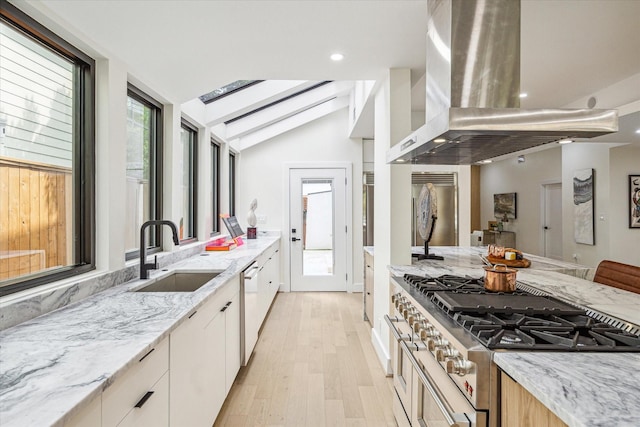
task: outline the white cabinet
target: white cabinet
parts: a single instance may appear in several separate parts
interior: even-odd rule
[[[140,404],[142,406],[131,411],[127,415],[117,427],[143,427],[168,426],[168,420],[169,373],[166,372],[156,384],[152,388],[148,400]]]
[[[137,427],[153,427],[168,426],[169,416],[167,372],[169,365],[169,343],[166,338],[143,356],[119,378],[102,393],[102,427],[128,426],[133,425]]]
[[[240,361],[239,284],[237,276],[223,286],[211,299],[189,316],[170,336],[170,425],[177,427],[187,426],[192,427],[204,426],[209,427],[213,424],[239,368]]]
[[[101,419],[101,396],[99,395],[77,413],[64,423],[64,427],[101,427],[102,424]]]
[[[373,313],[374,291],[374,257],[369,253],[365,252],[365,277],[363,297],[364,299],[364,314],[365,320],[369,321],[370,326],[373,327]]]
[[[258,338],[258,334],[280,285],[280,253],[277,245],[273,245],[258,257],[254,261],[255,267],[251,266],[244,273],[243,298],[244,320],[243,318],[244,332],[244,365],[248,364]]]
[[[225,396],[229,392],[239,370],[241,362],[240,345],[241,336],[240,327],[240,314],[239,293],[236,293],[230,301],[231,303],[224,312],[225,316]]]
[[[279,277],[280,270],[279,253],[279,249],[275,248],[270,248],[262,257],[262,263],[259,274],[258,307],[259,317],[260,321],[259,326],[263,323],[279,287],[280,282]]]

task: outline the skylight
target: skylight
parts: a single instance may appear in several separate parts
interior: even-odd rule
[[[238,80],[233,82],[214,90],[213,91],[199,97],[199,98],[203,103],[207,104],[232,93],[246,88],[257,83],[262,82],[262,80]]]

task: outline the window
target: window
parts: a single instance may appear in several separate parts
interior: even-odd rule
[[[235,153],[229,152],[229,216],[236,216],[236,211],[235,207],[236,203],[236,158]]]
[[[126,167],[125,236],[126,259],[138,258],[139,254],[140,229],[143,223],[152,219],[161,219],[162,171],[162,105],[132,85],[128,86],[127,101],[127,134]],[[148,227],[146,233],[146,243],[149,248],[149,252],[156,252],[160,250],[161,244],[161,234],[160,227]]]
[[[95,202],[94,187],[94,61],[4,0],[0,5],[0,153],[0,296],[89,271],[94,268]]]
[[[181,205],[182,209],[179,227],[179,237],[181,241],[196,239],[196,208],[197,204],[196,200],[197,188],[197,128],[184,120],[182,122],[180,139],[182,147],[182,180],[181,184],[182,194],[182,201]]]
[[[213,91],[199,97],[199,98],[203,103],[208,104],[219,99],[236,92],[254,85],[258,83],[262,82],[262,80],[238,80],[221,87],[214,90]]]
[[[212,138],[211,142],[212,154],[211,162],[212,178],[211,176],[212,184],[212,226],[211,235],[219,234],[220,230],[220,221],[219,219],[220,211],[220,147]]]

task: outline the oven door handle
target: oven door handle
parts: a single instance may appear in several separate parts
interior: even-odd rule
[[[413,366],[420,380],[431,395],[433,399],[440,411],[445,416],[447,424],[451,427],[463,427],[471,425],[469,420],[465,414],[461,413],[453,413],[448,409],[446,404],[440,393],[424,372],[406,342],[401,342],[400,345]]]
[[[405,341],[409,341],[412,337],[408,334],[401,334],[398,330],[393,324],[393,323],[401,321],[404,321],[404,319],[395,318],[390,318],[389,315],[385,314],[384,316],[385,320],[389,327],[394,337],[398,342]]]

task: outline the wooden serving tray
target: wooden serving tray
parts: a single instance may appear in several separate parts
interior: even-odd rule
[[[486,258],[493,264],[503,264],[509,267],[522,268],[527,268],[531,266],[531,261],[525,258],[521,260],[507,260],[504,258],[499,258],[492,255],[487,255]]]

